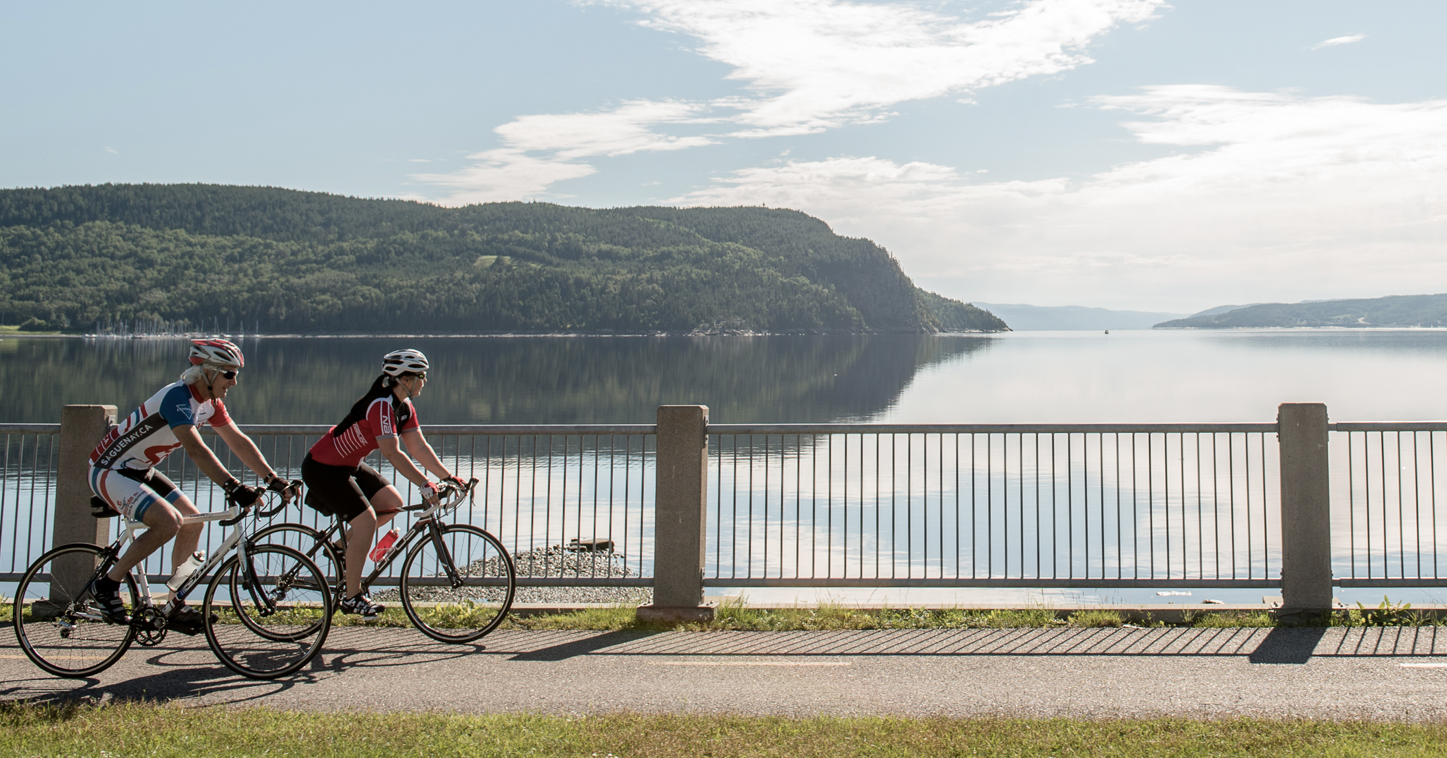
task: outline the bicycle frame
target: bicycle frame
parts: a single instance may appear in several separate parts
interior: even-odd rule
[[[364,593],[370,590],[371,584],[383,575],[397,558],[408,553],[413,541],[426,529],[429,533],[428,538],[433,540],[438,549],[438,553],[446,558],[444,568],[447,575],[446,583],[441,579],[418,581],[419,584],[449,584],[454,588],[462,585],[462,580],[450,554],[442,540],[442,530],[439,517],[456,509],[464,499],[471,500],[478,480],[472,479],[465,488],[455,489],[456,497],[451,499],[441,498],[433,505],[404,506],[399,512],[422,511],[417,519],[389,550],[382,560],[376,561],[372,572],[361,580],[361,588]],[[334,519],[332,524],[320,533],[322,542],[329,541],[334,534],[340,534],[344,549],[346,537],[339,520]],[[338,577],[339,597],[345,597],[345,571]],[[345,561],[345,548],[340,558]],[[492,583],[485,580],[482,584]]]
[[[241,526],[248,509],[233,505],[228,510],[186,515],[182,519],[183,524],[196,524],[222,521],[230,527],[220,546],[190,575],[174,593],[174,597],[158,609],[160,617],[165,618],[198,586],[229,557],[232,550],[237,550],[244,573],[244,582],[254,601],[266,611],[261,615],[268,615],[275,610],[275,603],[263,593],[258,596],[254,580],[254,567],[247,552],[246,530]],[[144,531],[150,528],[142,522],[127,519],[125,533],[109,546],[112,555],[106,566],[122,553],[127,544],[133,541],[138,531]],[[138,567],[132,568],[131,573],[137,583],[141,608],[155,608],[146,573]]]

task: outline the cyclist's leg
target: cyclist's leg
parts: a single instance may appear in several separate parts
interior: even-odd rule
[[[355,515],[347,523],[347,545],[345,561],[346,571],[346,598],[354,597],[361,592],[361,574],[371,547],[377,524],[377,516],[371,507],[367,506],[362,512]]]
[[[358,466],[353,478],[357,486],[368,501],[376,515],[376,528],[380,528],[394,518],[404,505],[398,490],[384,479],[375,469],[364,463]]]
[[[163,474],[153,469],[146,481],[146,485],[153,491],[164,498],[177,512],[181,517],[198,514],[199,510],[189,498],[185,496],[177,486]],[[171,565],[175,567],[180,566],[196,551],[204,525],[199,523],[181,525],[174,539]],[[167,598],[168,602],[175,593],[169,593]]]
[[[149,528],[136,537],[130,547],[115,562],[106,576],[117,583],[135,566],[177,534],[181,525],[180,515],[164,497],[145,484],[111,470],[93,469],[91,475],[92,490],[108,502],[124,518],[141,521]]]

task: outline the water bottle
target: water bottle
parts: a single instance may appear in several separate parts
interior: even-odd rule
[[[185,582],[205,561],[205,551],[196,551],[182,564],[176,570],[172,577],[166,581],[166,585],[174,594]]]
[[[369,554],[369,558],[374,562],[380,562],[387,554],[392,546],[397,540],[399,533],[397,529],[393,528],[379,540],[377,544]]]

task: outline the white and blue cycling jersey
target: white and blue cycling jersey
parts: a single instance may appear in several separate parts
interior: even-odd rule
[[[208,424],[219,427],[231,422],[221,399],[202,400],[194,388],[178,381],[161,389],[106,435],[90,456],[90,464],[96,468],[145,470],[157,464],[178,448],[180,443],[173,431],[177,426],[190,425],[199,427]]]
[[[178,426],[223,426],[231,422],[221,399],[202,400],[193,387],[178,381],[160,390],[107,434],[90,456],[92,490],[128,519],[139,520],[151,503],[160,498],[174,501],[181,493],[163,485],[159,492],[142,476],[182,445],[173,431]],[[166,480],[162,476],[157,484]]]

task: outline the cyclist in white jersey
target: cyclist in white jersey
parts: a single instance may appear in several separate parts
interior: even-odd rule
[[[230,499],[242,505],[254,504],[262,490],[248,487],[232,476],[200,438],[198,427],[209,424],[236,455],[273,490],[290,499],[285,482],[279,478],[252,441],[232,423],[223,401],[230,388],[237,384],[237,372],[245,363],[239,347],[224,339],[193,340],[188,357],[192,365],[175,382],[161,389],[107,434],[91,455],[90,485],[94,493],[124,517],[149,526],[96,584],[96,598],[111,622],[126,623],[129,619],[118,589],[125,574],[175,536],[172,566],[180,566],[197,547],[202,524],[182,525],[182,516],[199,512],[193,503],[154,466],[182,447],[204,475],[223,487]],[[181,603],[170,618],[170,627],[192,635],[203,630],[204,619],[195,610]]]

